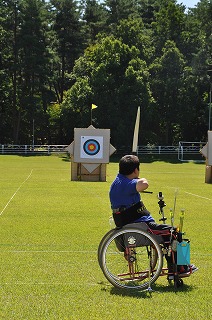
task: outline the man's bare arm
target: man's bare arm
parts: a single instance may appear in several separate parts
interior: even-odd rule
[[[139,192],[141,192],[147,189],[149,186],[148,182],[146,178],[138,178],[138,180],[136,186],[136,190]]]

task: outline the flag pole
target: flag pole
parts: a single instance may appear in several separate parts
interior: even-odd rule
[[[91,106],[91,126],[92,124],[92,104]]]
[[[91,126],[92,124],[92,110],[98,107],[96,106],[98,105],[92,104],[91,107]]]

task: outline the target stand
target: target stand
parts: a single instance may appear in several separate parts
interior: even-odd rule
[[[206,145],[200,150],[200,153],[206,158],[206,162],[205,179],[205,183],[212,183],[212,131],[208,131],[208,141]]]
[[[96,129],[92,125],[87,128],[74,128],[74,140],[66,149],[69,153],[71,157],[71,181],[106,181],[106,166],[109,162],[109,157],[114,153],[116,149],[110,144],[110,129]]]

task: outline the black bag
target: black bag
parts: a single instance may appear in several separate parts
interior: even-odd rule
[[[127,224],[131,223],[143,216],[149,216],[150,214],[151,213],[147,210],[142,201],[141,201],[126,209],[121,209],[115,213],[113,213],[113,215],[114,221],[117,227],[122,227]]]

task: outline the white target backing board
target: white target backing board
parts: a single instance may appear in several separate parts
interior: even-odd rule
[[[212,131],[208,131],[208,165],[212,166]]]
[[[96,159],[102,159],[103,157],[103,137],[101,136],[81,136],[80,156],[83,159],[91,159],[89,158]]]
[[[208,131],[208,141],[207,143],[200,151],[207,160],[207,165],[212,166],[212,131]]]
[[[109,163],[110,149],[110,129],[96,129],[92,126],[86,128],[74,128],[74,162],[83,163]]]

